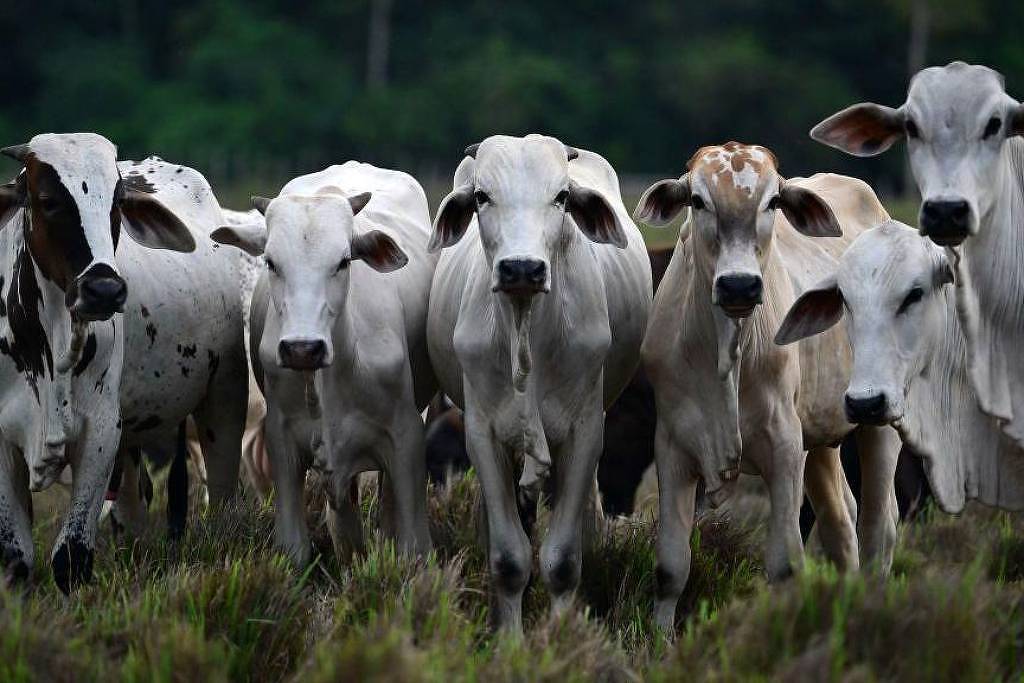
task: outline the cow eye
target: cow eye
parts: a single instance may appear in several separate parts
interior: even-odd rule
[[[775,194],[769,201],[767,207],[767,211],[774,211],[778,209],[780,205],[780,196]]]
[[[913,120],[908,118],[905,123],[905,129],[907,136],[911,138],[916,139],[920,138],[920,133],[918,128],[916,124]]]
[[[274,261],[268,258],[266,259],[266,263],[268,270],[272,273],[277,274],[278,270],[276,265]]]
[[[554,204],[560,207],[564,207],[568,199],[569,195],[569,189],[563,189],[555,196],[554,200]]]
[[[704,200],[698,195],[692,195],[690,203],[692,208],[693,209],[698,211],[707,209]]]
[[[998,133],[1002,126],[1002,122],[1000,118],[996,117],[989,118],[989,120],[983,132],[982,139],[987,139]]]
[[[335,274],[339,273],[344,270],[348,268],[350,262],[350,258],[343,258],[338,264],[335,271]]]
[[[489,196],[484,192],[480,190],[474,191],[474,196],[477,206],[482,206],[490,202]]]
[[[912,306],[922,300],[924,293],[922,287],[914,287],[908,293],[898,309],[897,314],[901,314],[908,310]]]

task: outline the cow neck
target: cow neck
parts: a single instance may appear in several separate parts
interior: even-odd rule
[[[1024,313],[1019,305],[1024,286],[1024,242],[1018,238],[1024,222],[1024,140],[1013,138],[1006,143],[1003,155],[1003,170],[995,205],[981,220],[978,234],[970,237],[959,247],[946,249],[955,271],[957,313],[967,345],[967,364],[968,372],[982,410],[1003,422],[1003,430],[1024,449],[1024,360],[1016,346],[1024,333]]]

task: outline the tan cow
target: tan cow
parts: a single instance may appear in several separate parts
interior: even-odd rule
[[[829,174],[787,180],[778,175],[776,157],[764,147],[731,143],[699,149],[681,179],[660,181],[644,192],[635,214],[641,221],[664,226],[688,207],[691,211],[657,295],[643,350],[644,366],[654,386],[659,419],[655,447],[660,494],[659,508],[657,624],[671,633],[676,605],[688,579],[697,482],[703,478],[713,506],[727,498],[740,470],[761,475],[768,485],[771,503],[765,566],[771,579],[785,577],[802,562],[803,549],[798,520],[804,484],[819,521],[819,534],[827,554],[841,569],[855,569],[859,565],[854,502],[840,465],[838,444],[853,428],[844,415],[843,396],[850,373],[851,353],[843,335],[836,330],[785,349],[773,343],[775,332],[795,297],[835,269],[838,258],[859,233],[889,218],[870,188],[860,180]],[[899,441],[889,428],[863,427],[858,435],[866,481],[879,483],[865,487],[861,523],[866,560],[876,558],[887,568],[895,538],[896,503],[892,485]]]

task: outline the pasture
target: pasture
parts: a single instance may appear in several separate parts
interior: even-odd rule
[[[771,588],[762,577],[760,549],[766,503],[758,482],[745,478],[735,499],[699,522],[692,576],[680,605],[680,635],[673,646],[654,633],[650,621],[654,584],[653,524],[645,514],[613,521],[587,552],[577,609],[560,618],[551,617],[542,583],[534,578],[524,599],[525,638],[492,635],[488,627],[486,566],[474,522],[480,495],[471,473],[446,488],[431,490],[428,509],[436,551],[423,561],[401,558],[390,543],[371,536],[366,554],[344,569],[334,562],[315,484],[309,487],[307,509],[315,543],[324,554],[300,576],[272,548],[272,508],[247,494],[229,506],[193,516],[181,544],[168,545],[159,520],[164,503],[159,475],[148,535],[115,543],[108,522],[102,528],[94,582],[67,598],[56,589],[46,563],[37,564],[28,594],[0,591],[0,680],[254,681],[645,680],[842,680],[1020,681],[1024,676],[1024,521],[977,506],[956,518],[928,508],[916,522],[902,526],[891,578],[886,583],[866,573],[841,576],[812,552],[801,575]],[[55,488],[37,500],[36,550],[44,554],[55,531],[61,493]],[[364,486],[363,522],[373,519],[377,506],[372,487]]]

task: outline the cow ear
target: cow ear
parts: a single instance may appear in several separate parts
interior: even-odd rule
[[[428,251],[436,252],[443,248],[454,245],[461,239],[468,227],[473,217],[475,210],[474,187],[467,183],[455,189],[443,199],[434,220],[431,237],[428,246]]]
[[[634,212],[634,216],[637,220],[653,226],[660,227],[667,225],[673,221],[690,203],[691,194],[690,190],[689,173],[678,179],[668,179],[659,181],[648,188],[642,195]]]
[[[256,209],[261,215],[265,215],[270,203],[272,200],[268,198],[259,196],[252,196],[250,200],[252,208]]]
[[[571,214],[580,230],[594,242],[602,244],[611,244],[621,249],[625,248],[628,242],[627,237],[617,216],[612,208],[601,194],[589,188],[583,187],[570,179],[569,188],[569,195],[566,201],[566,210]]]
[[[347,198],[351,207],[353,215],[357,215],[369,202],[372,197],[372,192],[363,192]]]
[[[18,179],[10,183],[0,186],[0,229],[6,226],[8,222],[12,219],[17,211],[27,205],[27,193],[23,178],[20,175]]]
[[[367,233],[354,235],[351,241],[351,258],[363,261],[379,272],[386,273],[400,269],[408,263],[408,256],[389,235],[379,230],[371,230]]]
[[[192,252],[195,248],[195,240],[187,227],[178,217],[151,194],[132,189],[126,189],[119,204],[123,219],[123,225],[130,236],[138,243],[149,248],[164,249],[181,252]]]
[[[228,225],[217,228],[210,235],[215,242],[239,248],[253,256],[261,256],[265,249],[267,238],[266,226],[262,222],[242,225]]]
[[[829,205],[816,193],[794,184],[787,183],[780,178],[780,185],[778,203],[786,218],[795,229],[805,235],[813,237],[837,237],[842,236],[842,230],[834,213]]]
[[[853,155],[864,157],[877,155],[886,150],[905,135],[904,116],[900,110],[872,103],[860,103],[847,108],[822,121],[811,130],[810,135],[814,140],[841,150]]]
[[[1024,136],[1024,103],[1017,103],[1016,106],[1011,109],[1009,126],[1008,129],[1008,135]]]
[[[843,313],[842,297],[835,277],[831,276],[811,289],[804,292],[793,304],[782,323],[775,337],[775,344],[786,345],[823,332],[829,329],[839,322]]]

